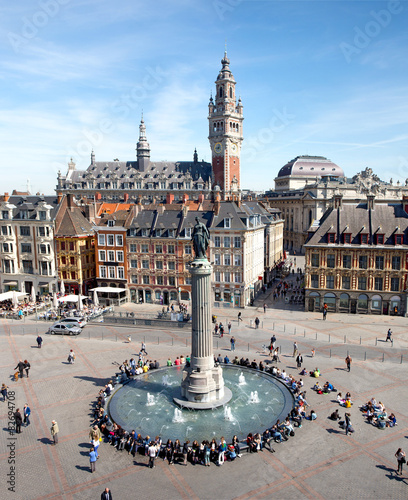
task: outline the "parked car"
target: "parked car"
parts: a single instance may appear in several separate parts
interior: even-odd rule
[[[49,328],[48,333],[52,334],[73,335],[79,335],[81,332],[81,328],[71,323],[72,324],[66,323],[59,323],[55,324]]]
[[[81,328],[83,328],[87,323],[85,319],[86,318],[80,317],[65,317],[67,318],[63,318],[59,321],[54,324],[72,324]]]

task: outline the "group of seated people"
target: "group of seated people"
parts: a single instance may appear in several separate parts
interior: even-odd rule
[[[317,381],[313,387],[313,391],[314,390],[319,394],[328,394],[332,392],[336,392],[338,390],[334,388],[333,384],[328,381],[322,386],[320,385],[318,381]]]
[[[139,354],[139,358],[137,362],[133,357],[129,360],[130,361],[126,360],[119,366],[120,372],[128,378],[145,373],[146,373],[150,370],[158,369],[160,367],[160,363],[156,360],[146,360],[143,356]]]
[[[317,367],[313,370],[308,371],[305,367],[301,370],[300,375],[305,376],[310,375],[310,376],[315,378],[319,378],[321,374],[320,370]]]
[[[340,391],[337,395],[337,401],[341,407],[350,408],[353,404],[350,392],[347,392],[343,398],[343,396],[341,392]]]
[[[381,429],[385,429],[387,427],[394,427],[397,423],[395,415],[392,412],[389,416],[384,406],[380,400],[377,404],[376,398],[372,397],[369,401],[360,407],[361,412],[362,411],[368,422]]]

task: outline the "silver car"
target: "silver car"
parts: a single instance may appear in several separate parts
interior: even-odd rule
[[[77,326],[81,328],[85,327],[87,323],[85,319],[82,317],[65,317],[67,318],[63,318],[55,324],[71,324]]]
[[[66,323],[59,323],[55,324],[49,328],[48,333],[52,334],[73,335],[79,335],[81,332],[81,328],[71,323],[72,324]]]

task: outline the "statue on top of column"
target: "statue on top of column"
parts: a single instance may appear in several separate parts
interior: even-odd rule
[[[205,224],[199,221],[199,217],[195,217],[196,223],[193,230],[192,237],[193,244],[195,255],[197,259],[206,259],[206,253],[209,243],[210,235],[209,237],[209,232]]]

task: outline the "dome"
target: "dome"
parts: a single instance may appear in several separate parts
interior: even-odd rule
[[[281,168],[278,174],[278,177],[293,176],[307,176],[314,177],[318,176],[322,177],[326,176],[335,177],[340,177],[344,176],[343,169],[338,166],[331,161],[324,157],[318,156],[310,156],[306,155],[304,156],[299,156],[289,162]]]

